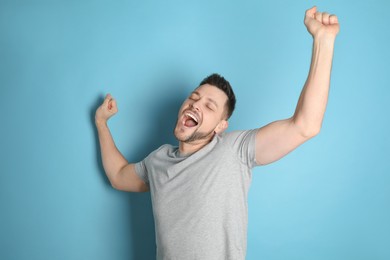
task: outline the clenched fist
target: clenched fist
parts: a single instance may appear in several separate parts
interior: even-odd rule
[[[315,38],[321,38],[325,37],[334,39],[338,33],[340,28],[337,16],[335,15],[324,12],[317,12],[317,7],[315,6],[306,11],[305,15],[304,24],[306,25],[307,29],[311,35]]]
[[[101,106],[98,107],[95,114],[95,122],[98,123],[106,123],[109,118],[114,115],[118,112],[118,110],[116,102],[110,94],[107,94]]]

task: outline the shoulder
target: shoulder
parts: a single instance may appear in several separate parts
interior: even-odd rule
[[[240,143],[244,141],[255,141],[256,134],[258,130],[259,129],[252,129],[248,130],[237,130],[229,132],[225,132],[220,135],[221,140],[225,143],[228,144],[234,145],[238,143]]]
[[[250,169],[257,165],[255,160],[256,136],[258,129],[252,129],[250,130],[243,130],[230,132],[225,134],[221,136],[221,139],[224,139],[225,146],[229,146],[229,149],[238,156],[243,164],[247,165]]]

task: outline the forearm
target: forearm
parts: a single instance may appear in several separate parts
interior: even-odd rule
[[[330,79],[334,46],[334,38],[330,38],[320,39],[314,38],[311,64],[309,74],[301,94],[293,117],[293,121],[299,128],[302,132],[303,135],[310,137],[318,133],[321,127],[326,108],[328,98],[330,83]]]
[[[101,156],[104,169],[109,180],[114,185],[116,179],[121,169],[129,163],[127,161],[119,151],[116,146],[106,122],[96,122],[96,126],[98,131],[99,140],[101,151]]]

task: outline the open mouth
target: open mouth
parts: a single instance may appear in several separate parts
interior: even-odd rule
[[[198,125],[198,119],[193,115],[187,112],[188,113],[185,113],[183,121],[184,121],[184,125],[187,127],[193,127]]]

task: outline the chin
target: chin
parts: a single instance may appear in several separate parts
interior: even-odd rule
[[[190,129],[186,129],[181,126],[182,125],[177,125],[174,130],[173,132],[175,137],[178,141],[183,141],[187,138],[193,134],[193,132],[187,131]]]
[[[189,132],[185,133],[184,131],[186,130],[183,131],[179,129],[175,129],[174,134],[175,138],[179,141],[183,141],[183,142],[185,141],[192,136],[194,132],[188,133]]]

